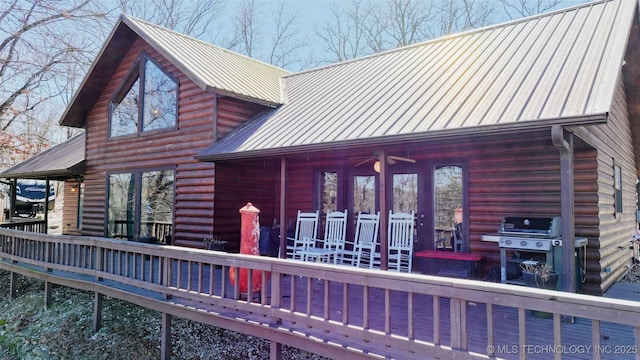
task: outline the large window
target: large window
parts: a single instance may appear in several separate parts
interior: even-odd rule
[[[127,239],[131,240],[144,239],[163,242],[168,240],[163,237],[171,234],[167,229],[171,227],[173,219],[174,195],[174,172],[169,170],[133,173],[110,174],[109,179],[109,190],[107,227],[108,237]]]
[[[178,85],[176,80],[164,71],[151,59],[143,55],[114,98],[111,103],[110,136],[114,137],[159,129],[172,128],[176,126],[177,110]]]

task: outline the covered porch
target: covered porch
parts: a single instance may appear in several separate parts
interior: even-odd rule
[[[524,129],[495,128],[485,133],[447,132],[417,138],[383,139],[354,143],[350,142],[312,146],[306,151],[265,148],[260,151],[232,151],[242,143],[221,140],[197,157],[202,160],[216,162],[216,193],[214,227],[218,236],[239,243],[237,205],[249,202],[260,209],[261,226],[279,229],[282,240],[292,233],[297,211],[320,211],[319,238],[323,231],[322,221],[328,211],[348,211],[347,239],[353,239],[357,214],[381,212],[379,238],[382,268],[386,269],[388,211],[416,213],[414,252],[433,250],[453,251],[451,236],[456,223],[456,209],[460,212],[460,245],[456,251],[484,257],[476,278],[486,278],[500,262],[498,244],[481,241],[482,235],[497,232],[503,217],[511,215],[540,216],[562,216],[563,233],[598,240],[598,208],[593,200],[597,198],[597,189],[590,183],[597,175],[596,150],[592,147],[556,125]],[[575,292],[575,260],[572,248],[567,271],[566,291]],[[598,280],[587,272],[583,290],[589,291],[589,283]],[[598,261],[587,253],[587,269]],[[287,244],[281,241],[280,247],[281,253]]]
[[[9,187],[8,195],[4,202],[6,208],[2,210],[5,215],[2,222],[1,227],[34,232],[47,233],[50,225],[50,214],[52,207],[48,193],[41,207],[42,213],[40,218],[26,218],[20,215],[16,203],[18,184],[18,180],[36,180],[43,181],[45,190],[52,188],[55,182],[63,185],[62,196],[58,196],[57,201],[62,201],[65,205],[61,216],[60,232],[64,234],[79,234],[81,214],[81,191],[85,167],[85,134],[83,133],[57,145],[31,158],[0,173],[0,178]]]

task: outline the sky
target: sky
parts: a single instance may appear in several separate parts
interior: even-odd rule
[[[299,25],[301,33],[307,34],[309,41],[309,51],[313,53],[316,60],[327,60],[329,55],[326,49],[327,45],[315,34],[316,30],[320,25],[331,24],[333,19],[333,12],[337,7],[344,8],[349,7],[353,0],[256,0],[262,7],[266,9],[277,6],[283,3],[290,9],[294,9],[300,17]],[[570,7],[583,3],[588,2],[588,0],[560,0],[554,10]],[[228,0],[227,7],[230,10],[242,5],[243,0]],[[490,25],[506,22],[511,20],[504,14],[502,15],[496,15],[496,19]],[[499,0],[481,0],[493,3],[498,9],[502,9]],[[445,0],[413,0],[420,2],[428,2],[439,3]],[[389,0],[370,0],[375,3],[384,3]],[[543,3],[556,1],[554,0],[541,0]],[[369,0],[361,0],[363,4],[368,2]],[[525,0],[532,4],[535,0]],[[302,69],[287,69],[295,71]],[[515,2],[520,0],[511,0]]]

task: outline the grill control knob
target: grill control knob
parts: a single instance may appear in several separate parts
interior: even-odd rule
[[[537,247],[542,247],[543,245],[544,244],[540,241],[536,242],[536,244]]]
[[[525,246],[527,245],[527,241],[523,240],[520,242],[520,245],[524,247]]]

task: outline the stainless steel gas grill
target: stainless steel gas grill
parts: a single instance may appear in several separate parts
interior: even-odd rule
[[[520,266],[522,262],[532,260],[549,264],[557,271],[562,271],[562,250],[561,217],[524,217],[508,216],[503,219],[497,234],[482,235],[482,241],[488,241],[497,242],[500,250],[500,275],[502,283],[522,284]],[[587,243],[587,238],[575,238],[574,248],[585,247]]]

